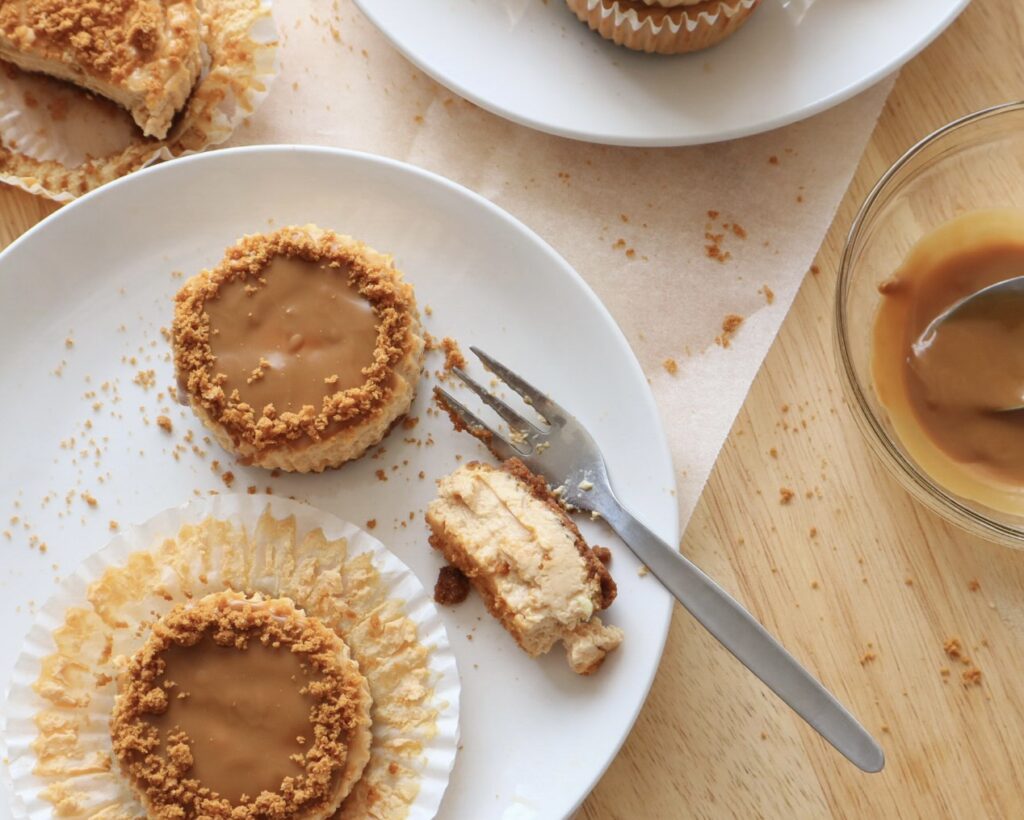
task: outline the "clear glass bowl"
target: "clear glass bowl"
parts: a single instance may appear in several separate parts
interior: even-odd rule
[[[872,330],[879,301],[878,285],[895,272],[914,243],[931,230],[965,212],[987,208],[1024,208],[1024,102],[1014,102],[977,112],[943,127],[914,146],[887,171],[868,196],[852,225],[840,264],[835,309],[836,349],[845,393],[859,427],[873,451],[907,491],[936,512],[975,535],[1024,550],[1024,517],[997,511],[951,493],[927,476],[900,442],[875,392],[871,375]]]

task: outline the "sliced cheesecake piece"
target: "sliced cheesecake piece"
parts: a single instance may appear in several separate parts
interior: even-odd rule
[[[42,73],[72,83],[109,100],[128,110],[145,135],[164,139],[177,112],[184,106],[201,71],[200,16],[196,0],[1,0],[0,5],[0,58],[26,71]]]
[[[609,606],[616,596],[616,585],[541,477],[535,475],[520,461],[512,458],[499,468],[473,461],[438,481],[438,496],[429,506],[425,517],[432,531],[430,543],[470,579],[491,612],[532,658],[547,653],[559,640],[564,644],[570,666],[579,674],[591,674],[623,639],[622,630],[604,625],[594,613]]]

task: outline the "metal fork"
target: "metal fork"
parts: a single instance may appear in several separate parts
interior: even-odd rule
[[[519,458],[533,470],[562,483],[556,490],[570,506],[598,513],[658,579],[710,633],[836,749],[865,772],[879,772],[884,766],[884,752],[854,717],[777,642],[738,602],[680,553],[654,534],[622,506],[613,491],[604,459],[593,438],[569,412],[512,371],[477,348],[470,348],[488,370],[523,398],[550,425],[546,431],[525,418],[457,367],[452,372],[509,425],[510,435],[504,438],[445,390],[435,386],[435,396],[459,427],[479,438],[499,459]]]

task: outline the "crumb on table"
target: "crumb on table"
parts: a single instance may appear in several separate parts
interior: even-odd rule
[[[729,348],[732,339],[744,321],[744,317],[734,313],[729,313],[723,319],[721,327],[721,333],[715,339],[715,343],[724,348]]]
[[[956,637],[950,637],[944,642],[943,649],[947,656],[954,660],[960,658],[962,654],[962,645],[960,639]]]

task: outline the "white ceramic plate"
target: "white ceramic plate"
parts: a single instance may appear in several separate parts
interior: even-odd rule
[[[108,521],[140,522],[191,497],[194,490],[225,489],[216,472],[234,471],[236,492],[252,485],[303,500],[360,525],[375,518],[374,534],[431,587],[441,562],[427,544],[422,511],[432,495],[432,479],[456,467],[456,457],[487,457],[472,438],[451,431],[445,419],[427,414],[427,381],[411,414],[421,420],[413,431],[396,430],[385,443],[386,452],[323,475],[271,477],[266,471],[244,467],[202,440],[202,426],[167,396],[174,376],[160,328],[170,325],[172,296],[186,275],[217,263],[224,249],[243,233],[310,221],[358,236],[377,248],[391,252],[416,289],[429,331],[483,347],[550,391],[588,426],[602,447],[624,501],[671,544],[678,540],[673,471],[644,375],[610,316],[575,272],[531,231],[483,199],[434,175],[393,161],[323,148],[263,147],[207,153],[159,166],[106,186],[57,212],[0,254],[0,387],[7,408],[1,429],[0,530],[11,530],[12,542],[0,537],[0,596],[6,621],[0,633],[0,691],[6,691],[12,663],[33,620],[33,607],[47,599],[57,576],[109,540]],[[440,814],[443,818],[559,817],[570,813],[596,781],[625,738],[648,691],[666,638],[672,601],[652,577],[638,578],[636,560],[601,527],[583,520],[584,535],[612,546],[619,593],[608,618],[625,629],[626,640],[595,677],[572,675],[560,650],[537,662],[525,657],[475,598],[442,613],[462,674],[462,746]],[[206,456],[171,453],[191,430]],[[155,370],[155,387],[134,383],[137,373]],[[153,422],[163,412],[174,422],[170,436]],[[44,556],[27,545],[32,534],[48,544]],[[95,509],[80,497],[84,490],[97,499]],[[0,817],[9,803],[0,793]]]
[[[739,32],[712,50],[668,57],[635,53],[604,40],[578,21],[562,0],[436,0],[429,2],[396,2],[392,0],[355,0],[358,6],[407,58],[447,87],[493,113],[549,133],[599,143],[641,146],[663,146],[701,144],[759,133],[809,116],[851,97],[902,65],[938,35],[970,0],[765,0]]]

